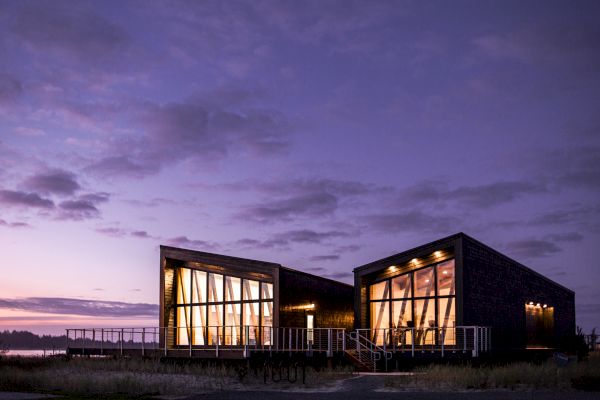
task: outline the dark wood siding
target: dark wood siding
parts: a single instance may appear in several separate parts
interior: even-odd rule
[[[316,276],[285,268],[281,268],[279,273],[280,287],[279,305],[280,327],[306,327],[306,314],[314,314],[314,328],[334,327],[345,328],[349,331],[354,327],[353,301],[354,291],[352,286]],[[305,309],[301,307],[314,303],[315,309]]]
[[[562,342],[575,333],[574,292],[556,283],[477,241],[465,235],[463,239],[463,286],[464,325],[480,325],[492,327],[492,344],[495,349],[521,349],[525,347],[527,338],[525,303],[531,301],[544,303],[554,308],[554,334],[551,341],[554,346],[560,346]]]

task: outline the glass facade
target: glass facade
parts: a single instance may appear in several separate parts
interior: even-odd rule
[[[381,344],[394,335],[400,335],[403,343],[410,344],[414,338],[416,343],[434,343],[441,340],[441,332],[444,331],[444,344],[455,344],[455,331],[447,328],[455,328],[455,263],[452,259],[440,263],[408,272],[374,283],[369,287],[370,319],[370,324],[373,334],[373,339],[377,344]],[[415,338],[411,337],[411,332],[401,328],[416,328]]]
[[[176,271],[176,309],[175,336],[177,345],[186,346],[217,345],[242,345],[245,339],[250,344],[269,344],[271,340],[270,329],[273,325],[273,284],[237,277],[179,267]],[[246,339],[244,326],[248,326],[248,336]]]

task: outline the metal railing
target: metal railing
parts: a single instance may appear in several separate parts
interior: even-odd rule
[[[75,351],[79,354],[93,354],[97,355],[114,354],[122,355],[137,352],[142,355],[162,353],[167,356],[170,351],[187,351],[192,357],[196,351],[212,350],[218,358],[220,351],[241,350],[246,357],[253,351],[274,352],[326,352],[328,356],[345,350],[345,328],[282,328],[247,326],[199,326],[197,327],[152,327],[130,328],[78,328],[66,330],[66,348]]]
[[[393,353],[403,353],[410,352],[413,357],[420,352],[441,352],[442,357],[448,352],[470,354],[474,357],[491,350],[491,331],[490,327],[465,326],[446,328],[429,328],[359,329],[349,334],[342,328],[295,328],[244,326],[210,326],[206,327],[152,327],[130,328],[79,328],[66,330],[66,347],[68,353],[88,355],[123,355],[127,354],[152,355],[169,355],[172,350],[178,353],[186,352],[190,357],[208,351],[214,351],[217,358],[221,351],[241,350],[246,358],[253,352],[308,352],[325,352],[328,356],[348,350],[355,351],[358,360],[373,363],[384,357],[387,361]]]
[[[414,328],[404,327],[392,329],[358,329],[357,334],[370,339],[384,351],[399,352],[410,352],[413,356],[419,352],[440,352],[442,357],[448,352],[454,352],[471,353],[474,358],[485,352],[489,352],[491,348],[491,328],[478,326],[443,327]]]

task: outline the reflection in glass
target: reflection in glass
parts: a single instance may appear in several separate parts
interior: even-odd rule
[[[273,325],[273,302],[264,302],[262,307],[261,324],[263,335],[262,343],[265,345],[271,344],[272,330],[270,329]]]
[[[208,277],[209,283],[208,290],[209,288],[209,302],[223,302],[223,275],[217,274],[209,273]]]
[[[258,335],[259,319],[259,302],[254,302],[252,303],[245,303],[244,306],[243,319],[243,323],[244,327],[249,326],[248,344],[256,344],[256,339]]]
[[[455,294],[455,267],[454,260],[449,260],[449,261],[442,263],[437,266],[438,291],[438,295],[442,296],[453,295]]]
[[[226,276],[225,281],[226,287],[226,291],[225,295],[226,301],[240,301],[241,297],[241,279],[239,278]]]
[[[192,332],[193,333],[192,340],[192,345],[205,345],[206,343],[205,336],[206,332],[206,306],[193,306],[192,309],[192,321],[193,325]]]
[[[209,328],[208,333],[208,342],[210,345],[223,344],[223,333],[221,329],[223,325],[223,304],[213,304],[208,306],[208,311],[209,309],[208,318],[209,318],[208,323]]]
[[[232,304],[225,304],[225,344],[230,345],[236,345],[240,344],[240,339],[241,331],[240,333],[241,319],[241,303],[234,303]]]
[[[246,300],[259,300],[259,282],[257,281],[244,279],[243,282],[243,288],[244,286],[243,295],[243,299]]]
[[[438,308],[439,312],[438,319],[438,324],[440,328],[455,328],[455,305],[454,296],[449,298],[438,298]],[[455,344],[456,339],[455,336],[455,329],[443,329],[445,337],[444,342],[447,345]]]
[[[383,329],[389,329],[389,301],[382,301],[380,302],[371,302],[371,315],[372,339],[378,346],[383,344],[386,333]]]
[[[205,303],[207,298],[206,294],[207,272],[194,270],[193,273],[193,278],[192,299],[192,303]]]
[[[435,299],[431,299],[427,299],[415,300],[415,308],[414,312],[415,322],[415,326],[419,328],[427,328],[436,326],[435,315]]]
[[[392,301],[392,327],[396,328],[401,327],[413,327],[412,312],[412,300],[403,300],[401,301]]]
[[[373,284],[370,287],[370,299],[373,300],[388,299],[389,297],[389,280]]]
[[[392,298],[399,299],[406,299],[411,297],[411,274],[405,274],[396,277],[392,279]]]
[[[177,271],[177,304],[185,304],[190,303],[191,295],[190,297],[191,283],[191,270],[186,268],[179,268]]]
[[[273,284],[271,283],[267,283],[263,282],[261,283],[262,299],[272,299],[273,297]]]
[[[415,272],[415,297],[429,297],[435,295],[434,290],[434,274],[433,267],[428,267]]]
[[[190,319],[190,307],[177,307],[177,330],[176,335],[177,341],[177,345],[189,345],[190,331],[190,327],[189,323]]]

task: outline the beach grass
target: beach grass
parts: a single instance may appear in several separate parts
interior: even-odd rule
[[[550,360],[541,364],[528,363],[522,362],[493,366],[480,366],[476,367],[468,365],[432,365],[415,369],[413,374],[400,376],[390,376],[385,379],[385,385],[389,388],[412,390],[439,390],[492,389],[528,390],[537,389],[549,389],[568,390],[572,389],[593,390],[600,390],[600,356],[596,354],[590,356],[588,360],[570,363],[566,366],[560,366]]]

